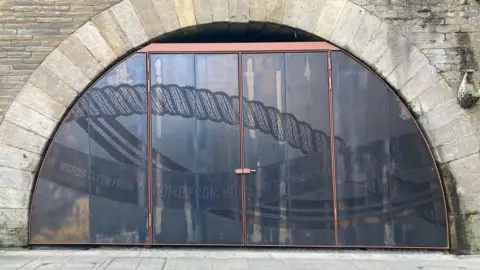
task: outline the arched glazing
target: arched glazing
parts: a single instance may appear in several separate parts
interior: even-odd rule
[[[395,247],[448,248],[445,202],[440,179],[428,146],[416,123],[403,104],[388,86],[356,60],[331,45],[317,43],[311,47],[291,49],[287,43],[273,51],[268,45],[242,50],[242,44],[231,45],[235,51],[195,44],[174,46],[151,45],[125,59],[105,74],[83,94],[62,123],[47,152],[37,180],[31,208],[30,244],[228,245],[269,246]]]

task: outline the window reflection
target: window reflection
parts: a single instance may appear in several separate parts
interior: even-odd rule
[[[402,103],[388,87],[358,62],[341,52],[331,52],[333,102],[329,103],[328,52],[266,53],[232,54],[151,54],[151,146],[148,141],[147,106],[146,54],[137,53],[116,66],[85,93],[64,121],[49,149],[37,180],[31,218],[31,243],[126,244],[191,244],[335,246],[335,225],[340,246],[401,247],[445,247],[447,242],[445,205],[440,182],[427,144]],[[338,222],[334,217],[331,133],[334,134],[336,191]],[[234,170],[241,167],[243,149],[245,167],[257,171],[243,176],[235,174]],[[148,147],[152,153],[152,189],[148,184]],[[240,98],[239,77],[244,87]],[[333,105],[333,124],[329,119]],[[239,60],[244,70],[238,70]],[[149,210],[149,195],[153,200]],[[150,225],[149,212],[153,215]],[[240,124],[240,112],[244,121]]]

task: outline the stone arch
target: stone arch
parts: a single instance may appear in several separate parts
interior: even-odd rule
[[[268,22],[297,28],[313,34],[346,50],[370,66],[389,83],[412,109],[428,138],[442,168],[450,209],[451,245],[454,250],[468,249],[473,250],[480,248],[472,244],[480,235],[474,224],[480,220],[476,214],[480,207],[474,203],[476,190],[471,183],[479,172],[475,165],[479,161],[476,117],[473,110],[463,110],[457,105],[455,93],[424,54],[407,38],[399,33],[390,25],[370,13],[350,0],[318,0],[314,1],[286,0],[269,1],[265,0],[211,0],[207,1],[187,0],[125,0],[98,14],[65,39],[36,69],[8,110],[0,126],[0,182],[7,183],[8,188],[1,188],[0,213],[4,216],[3,229],[0,234],[6,240],[2,245],[23,245],[27,243],[29,202],[34,180],[45,150],[64,114],[86,87],[113,62],[133,50],[166,33],[181,29],[185,32],[196,31],[200,25],[219,22]],[[466,234],[462,229],[467,229],[469,241],[462,239]]]

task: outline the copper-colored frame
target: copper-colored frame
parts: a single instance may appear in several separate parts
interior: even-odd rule
[[[331,51],[342,51],[363,66],[378,78],[398,99],[398,96],[388,84],[370,68],[347,52],[327,42],[280,42],[276,43],[179,43],[151,44],[130,55],[129,57],[137,53],[146,53],[147,77],[147,99],[148,159],[148,205],[149,209],[148,222],[148,230],[149,240],[146,244],[142,243],[81,243],[69,242],[61,243],[57,242],[51,243],[31,243],[30,221],[28,225],[29,237],[29,244],[34,245],[114,245],[137,246],[238,246],[306,247],[345,248],[381,248],[404,249],[449,249],[449,230],[444,188],[440,182],[444,209],[446,216],[446,234],[447,243],[446,247],[416,247],[394,246],[356,246],[340,245],[338,237],[338,226],[337,203],[334,133],[333,104],[332,70]],[[273,53],[276,52],[282,53],[295,52],[328,52],[328,85],[329,111],[331,150],[332,185],[333,199],[334,221],[334,233],[335,245],[281,245],[247,244],[246,236],[245,185],[245,176],[241,175],[242,193],[242,223],[243,245],[231,244],[169,244],[153,243],[152,212],[153,208],[152,179],[152,131],[150,67],[150,54],[183,53],[214,54],[224,54],[229,53],[238,55],[238,70],[239,104],[240,108],[239,115],[240,127],[239,125],[240,141],[241,169],[245,169],[244,151],[243,104],[243,88],[242,61],[241,57],[243,53]],[[421,135],[427,146],[428,142],[420,127],[402,101],[402,106],[405,108]],[[29,220],[31,220],[32,207],[36,191],[36,182],[30,206]],[[97,81],[101,79],[120,63],[105,71]],[[437,179],[441,179],[439,169],[435,166]],[[61,125],[59,125],[51,142],[55,140]],[[434,162],[434,156],[428,146],[429,154]],[[43,167],[43,161],[36,177],[37,179]],[[87,91],[86,91],[76,99],[80,100]],[[70,111],[63,119],[69,118]],[[49,148],[44,156],[49,153]]]

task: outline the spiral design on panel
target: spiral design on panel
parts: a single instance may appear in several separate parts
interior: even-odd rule
[[[185,118],[194,118],[232,125],[240,124],[239,105],[240,101],[238,96],[230,96],[224,92],[213,92],[207,89],[198,89],[189,86],[167,85],[160,84],[151,86],[152,96],[152,113],[159,116],[165,115],[178,116]],[[313,129],[310,124],[298,120],[293,114],[280,112],[277,108],[266,105],[258,101],[250,101],[243,97],[244,117],[244,126],[252,130],[259,130],[274,137],[277,141],[286,142],[293,148],[301,150],[305,154],[317,153],[325,150],[329,151],[329,135],[319,130]],[[75,118],[98,117],[111,117],[126,116],[134,114],[146,114],[147,91],[145,85],[128,85],[124,84],[115,87],[109,86],[101,88],[93,88],[85,94],[86,98],[82,98],[72,113]],[[335,144],[340,148],[345,147],[345,141],[335,136]]]

